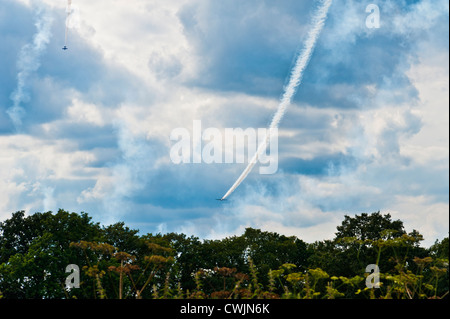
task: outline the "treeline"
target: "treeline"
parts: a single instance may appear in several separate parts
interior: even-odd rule
[[[122,222],[103,227],[84,212],[80,214],[60,210],[55,214],[50,212],[27,215],[22,211],[14,213],[11,218],[0,223],[0,298],[22,299],[27,298],[107,298],[111,299],[134,298],[315,298],[447,298],[449,289],[448,266],[449,252],[448,237],[428,248],[421,247],[422,236],[418,231],[406,232],[402,221],[392,219],[389,214],[376,213],[347,216],[337,228],[334,239],[307,243],[298,238],[247,228],[243,234],[218,240],[201,240],[197,237],[174,233],[139,235],[139,231],[128,227]],[[80,270],[80,288],[67,288],[66,280],[70,274],[65,272],[68,265],[76,265]],[[371,264],[378,265],[380,288],[368,288],[366,267]]]

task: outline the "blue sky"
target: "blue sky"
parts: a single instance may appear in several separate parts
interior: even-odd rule
[[[85,211],[103,224],[121,221],[143,233],[176,231],[207,238],[217,238],[240,233],[248,226],[295,236],[309,242],[331,238],[344,216],[379,210],[403,221],[407,230],[418,229],[425,237],[425,246],[448,235],[449,197],[449,81],[449,10],[447,1],[334,1],[301,85],[279,128],[279,171],[273,175],[260,175],[256,168],[225,204],[217,202],[242,171],[246,164],[173,164],[170,160],[170,132],[178,127],[192,128],[193,120],[201,120],[204,128],[266,128],[275,110],[297,53],[302,48],[317,1],[205,0],[115,0],[73,0],[67,51],[63,51],[66,0],[2,0],[0,7],[0,221],[19,209],[31,213],[61,208],[77,212]],[[365,8],[373,2],[380,8],[380,29],[367,29]],[[11,116],[15,101],[20,108],[16,123]]]

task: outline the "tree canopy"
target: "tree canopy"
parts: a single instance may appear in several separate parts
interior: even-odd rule
[[[401,220],[392,220],[391,215],[378,212],[345,217],[332,240],[327,240],[307,243],[296,237],[251,228],[247,228],[242,235],[229,237],[218,240],[201,240],[197,237],[178,233],[156,234],[140,234],[138,230],[129,228],[122,222],[106,226],[102,226],[85,213],[70,213],[62,209],[55,213],[49,212],[26,215],[24,211],[14,212],[10,218],[0,223],[0,298],[255,298],[421,298],[446,296],[448,289],[448,237],[428,248],[419,246],[424,237],[416,230],[407,233]],[[369,290],[365,285],[365,268],[370,264],[378,265],[381,272],[382,288]],[[77,265],[80,269],[80,288],[66,288],[67,265]]]

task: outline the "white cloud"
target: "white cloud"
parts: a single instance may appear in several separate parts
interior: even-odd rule
[[[98,126],[104,126],[106,122],[105,115],[99,108],[97,105],[90,103],[86,103],[75,98],[72,101],[72,105],[67,108],[67,114],[72,120],[76,122],[87,123],[92,124]]]
[[[56,204],[64,201],[65,197],[58,200],[58,196],[64,196],[52,185],[64,183],[75,183],[94,178],[101,172],[101,168],[92,168],[89,164],[95,161],[95,155],[87,151],[76,150],[76,144],[72,144],[66,140],[44,140],[25,135],[15,135],[13,136],[0,136],[0,165],[0,175],[2,179],[0,186],[2,197],[0,209],[3,214],[24,209],[32,211],[41,211],[49,208],[53,210],[57,209]]]
[[[30,104],[40,121],[30,121],[30,135],[0,135],[0,210],[2,214],[20,209],[41,210],[56,205],[102,215],[114,209],[110,222],[128,215],[117,211],[146,211],[133,222],[160,226],[159,230],[182,230],[190,234],[202,234],[209,238],[241,233],[248,226],[299,237],[310,242],[332,237],[343,215],[381,210],[403,220],[407,229],[416,228],[430,241],[448,234],[448,198],[441,194],[446,187],[440,177],[448,174],[449,140],[448,42],[441,40],[445,30],[437,21],[448,19],[448,3],[423,0],[404,14],[397,13],[398,3],[382,2],[382,29],[369,31],[364,27],[365,6],[356,1],[335,2],[315,56],[304,80],[313,91],[303,92],[306,96],[323,84],[325,88],[315,105],[301,101],[290,109],[280,127],[280,157],[310,161],[330,157],[319,174],[303,175],[290,171],[268,177],[252,176],[223,208],[203,199],[204,194],[217,191],[219,198],[222,186],[239,174],[239,165],[204,169],[191,166],[175,167],[169,162],[170,132],[177,127],[191,128],[193,120],[200,119],[205,127],[263,127],[267,125],[278,103],[276,93],[288,71],[289,63],[306,32],[310,2],[283,2],[286,8],[274,3],[247,2],[235,7],[226,2],[175,0],[140,1],[76,0],[78,22],[71,26],[69,40],[72,44],[82,43],[92,51],[72,50],[60,60],[43,56],[43,69],[53,73],[35,78],[37,93],[45,83],[53,108],[45,106],[45,100]],[[76,66],[101,65],[92,73],[58,72],[59,68],[78,58]],[[56,25],[64,25],[66,2],[44,1],[54,9]],[[333,162],[332,157],[337,154],[352,163]],[[164,216],[168,220],[153,222],[152,214]],[[93,139],[93,145],[83,148],[82,141]],[[116,72],[121,67],[133,75]],[[88,211],[94,206],[102,213]],[[121,85],[136,79],[137,84]],[[112,73],[118,80],[108,81]],[[94,136],[101,131],[106,137]],[[365,82],[365,75],[374,77]],[[92,83],[87,78],[96,75]]]
[[[433,166],[438,165],[448,170],[449,148],[449,137],[448,133],[449,125],[449,75],[448,71],[449,67],[449,57],[448,52],[434,52],[427,50],[427,54],[420,54],[419,63],[413,65],[409,72],[409,76],[412,82],[418,90],[421,102],[414,109],[422,120],[423,126],[421,130],[413,136],[403,140],[402,153],[421,165],[428,164]]]
[[[388,212],[392,215],[393,219],[398,219],[402,220],[407,231],[417,230],[423,235],[425,240],[422,244],[427,247],[431,246],[437,238],[440,240],[449,235],[448,233],[449,217],[449,204],[440,202],[436,203],[433,197],[421,195],[422,196],[396,196],[395,204],[390,207]]]
[[[82,36],[89,43],[103,52],[105,58],[121,65],[143,80],[154,85],[159,84],[155,79],[155,74],[151,73],[148,67],[149,59],[156,55],[173,56],[177,58],[188,57],[186,53],[189,49],[189,45],[185,40],[176,14],[179,7],[186,3],[186,0],[168,1],[134,1],[130,2],[122,1],[115,1],[112,5],[111,1],[105,0],[90,1],[86,0],[80,0],[76,2],[79,9],[79,18],[81,27],[73,31],[79,31],[78,36]]]

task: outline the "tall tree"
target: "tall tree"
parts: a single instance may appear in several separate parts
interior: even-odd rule
[[[405,233],[403,223],[402,221],[398,220],[393,221],[390,214],[382,215],[379,211],[371,214],[364,213],[360,215],[356,215],[353,217],[346,215],[341,225],[337,226],[337,230],[335,238],[340,239],[348,237],[352,237],[358,240],[367,240],[365,239],[374,240],[381,239],[385,230],[392,230],[392,237],[399,237]]]
[[[416,256],[421,257],[425,255],[426,251],[418,245],[423,238],[421,234],[415,230],[408,234],[404,229],[403,222],[399,220],[392,220],[391,215],[387,214],[383,215],[379,211],[371,214],[364,213],[353,217],[346,216],[340,226],[337,226],[337,230],[335,238],[330,241],[318,242],[310,246],[314,253],[310,259],[310,267],[319,267],[330,273],[345,276],[352,276],[364,273],[366,267],[370,264],[378,264],[382,271],[390,271],[399,262],[413,264],[412,258]]]
[[[78,214],[60,210],[55,215],[51,212],[33,214],[27,217],[23,211],[15,212],[10,219],[0,223],[0,288],[5,298],[56,298],[65,296],[64,287],[66,275],[65,270],[67,265],[80,263],[83,257],[68,247],[72,241],[89,240],[97,240],[101,238],[101,230],[98,223],[93,223],[90,217],[84,213]]]

